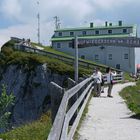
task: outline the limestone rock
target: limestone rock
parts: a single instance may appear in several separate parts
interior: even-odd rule
[[[12,113],[11,120],[12,124],[17,125],[18,125],[35,120],[40,117],[41,114],[46,111],[50,108],[50,102],[49,85],[52,80],[54,82],[61,86],[63,86],[63,82],[67,79],[67,75],[61,75],[53,73],[47,68],[47,64],[43,64],[45,65],[39,65],[33,70],[29,70],[26,66],[16,65],[10,65],[8,66],[4,69],[1,68],[1,74],[2,76],[0,80],[0,85],[4,84],[7,88],[6,87],[7,91],[8,94],[12,92],[15,96],[15,103],[13,107],[11,109]],[[1,92],[1,86],[0,88],[0,94]]]

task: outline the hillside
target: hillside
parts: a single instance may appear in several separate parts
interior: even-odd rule
[[[32,140],[32,138],[37,140],[39,135],[40,140],[46,138],[49,132],[51,126],[50,123],[51,120],[49,116],[46,122],[46,118],[43,122],[39,120],[43,114],[48,112],[50,108],[50,98],[51,96],[49,92],[49,82],[53,81],[63,87],[67,87],[67,78],[70,77],[74,80],[74,70],[73,65],[69,64],[64,61],[59,60],[55,58],[45,55],[41,55],[36,53],[31,52],[19,51],[12,47],[17,43],[12,40],[5,44],[2,48],[2,52],[0,54],[0,73],[1,75],[0,80],[0,84],[4,84],[7,85],[7,92],[13,92],[16,98],[16,104],[12,108],[12,114],[10,122],[10,128],[14,127],[15,129],[4,134],[0,136],[8,140],[12,139],[23,140],[21,139]],[[89,67],[79,67],[79,77],[83,77],[83,76],[92,74],[93,69]],[[62,56],[72,58],[72,57],[62,53],[56,51],[51,48],[47,48],[43,46],[44,50],[47,52],[53,53],[53,56],[58,54]],[[96,66],[101,67],[102,72],[103,70],[104,72],[107,66],[99,65],[89,61],[83,60],[84,62],[91,63]],[[39,133],[36,138],[32,136],[35,132]],[[0,90],[1,93],[1,87]]]
[[[49,113],[42,115],[42,116],[39,120],[31,122],[32,123],[25,124],[10,131],[6,133],[2,134],[0,134],[0,138],[2,138],[4,140],[47,140],[48,135],[50,131],[52,123],[51,125],[51,123],[50,114]]]
[[[75,56],[70,55],[70,54],[58,51],[54,49],[50,46],[45,46],[39,45],[35,43],[32,43],[32,45],[34,48],[38,48],[44,51],[49,54],[52,54],[49,56],[54,57],[55,57],[59,59],[64,62],[69,64],[69,62],[70,60],[72,64],[75,62],[73,62],[75,58],[73,57]],[[106,69],[108,66],[101,64],[98,63],[90,60],[84,59],[79,58],[79,67],[81,67],[92,70],[92,71],[97,67],[99,67],[102,72],[106,72]],[[119,72],[121,71],[121,70],[113,68],[112,69]]]
[[[7,88],[7,93],[13,92],[15,96],[15,104],[11,107],[12,113],[11,118],[9,121],[9,129],[14,128],[13,130],[1,135],[0,136],[5,139],[12,140],[10,139],[19,140],[25,139],[28,140],[36,139],[42,140],[47,137],[51,126],[51,121],[50,114],[48,117],[44,117],[43,121],[40,121],[41,116],[45,113],[45,114],[49,111],[50,107],[50,101],[49,84],[52,80],[63,87],[67,87],[67,78],[69,77],[74,78],[74,71],[73,66],[67,64],[56,59],[51,58],[46,56],[42,56],[37,54],[18,51],[13,49],[14,41],[9,41],[2,47],[2,51],[0,54],[0,85],[4,84]],[[79,76],[87,75],[92,73],[93,71],[80,68],[79,72]],[[1,86],[0,88],[0,94],[1,92]]]
[[[16,64],[25,65],[25,64],[29,65],[29,63],[32,63],[31,67],[35,66],[35,65],[47,63],[48,68],[52,70],[54,72],[58,72],[56,73],[63,75],[61,74],[66,74],[70,75],[71,78],[73,78],[74,72],[73,66],[69,65],[68,64],[53,58],[46,56],[44,56],[32,53],[28,53],[20,51],[18,51],[12,48],[15,42],[11,40],[12,41],[7,42],[2,48],[1,58],[0,63],[3,64],[9,65],[12,64]],[[92,70],[90,69],[85,69],[80,67],[79,70],[79,76],[83,76],[85,74],[91,74],[92,72]],[[47,51],[51,52],[55,54],[61,53],[50,48],[48,48]]]

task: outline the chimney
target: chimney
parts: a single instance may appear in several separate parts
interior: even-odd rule
[[[109,23],[109,26],[112,26],[112,23]]]
[[[108,26],[108,22],[106,20],[105,24],[106,28]]]
[[[122,26],[122,21],[120,21],[122,20],[118,21],[118,25],[121,26]]]
[[[93,28],[94,24],[92,21],[90,24],[90,28]]]

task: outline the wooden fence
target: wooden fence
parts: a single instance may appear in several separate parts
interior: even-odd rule
[[[91,77],[90,77],[86,79],[72,88],[65,92],[60,105],[56,116],[50,133],[48,137],[48,140],[72,140],[72,139],[74,135],[80,120],[80,119],[82,115],[86,105],[88,101],[92,91],[94,87],[94,79]],[[117,75],[113,77],[114,81],[119,82],[123,80],[123,78],[122,74],[117,74]],[[74,96],[77,98],[74,103],[73,103],[71,107],[69,107],[69,103],[70,99]],[[75,113],[77,113],[77,116],[71,126],[70,123],[70,122]],[[106,79],[105,75],[104,78]]]
[[[74,58],[73,58],[66,56],[65,56],[58,54],[46,51],[35,48],[20,44],[16,44],[14,47],[14,48],[19,50],[22,51],[36,53],[42,55],[49,56],[47,57],[55,58],[64,62],[68,64],[73,65],[74,63]],[[80,66],[84,68],[92,69],[92,71],[95,67],[99,67],[105,69],[108,67],[106,66],[99,65],[97,64],[92,64],[94,63],[87,62],[83,60],[79,60],[79,66]],[[120,70],[112,68],[112,69],[118,71],[116,72],[121,72]]]

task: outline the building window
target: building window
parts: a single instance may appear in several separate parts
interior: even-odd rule
[[[85,31],[83,31],[82,34],[85,35],[88,33]]]
[[[61,43],[57,43],[57,48],[61,48]]]
[[[116,64],[116,69],[120,69],[120,64]]]
[[[127,33],[127,29],[123,29],[123,33]]]
[[[71,42],[69,42],[69,48],[73,48],[73,43]]]
[[[112,54],[109,54],[108,57],[109,60],[112,60]]]
[[[108,34],[112,34],[112,30],[108,30]]]
[[[59,32],[58,35],[61,36],[62,36],[62,32]]]
[[[81,59],[85,59],[85,56],[83,55],[81,55]]]
[[[99,30],[96,30],[95,33],[97,36],[99,34]]]
[[[98,61],[99,59],[99,55],[96,54],[95,56],[95,60]]]
[[[74,36],[74,32],[70,32],[70,36]]]
[[[124,54],[124,59],[128,59],[128,54]]]

